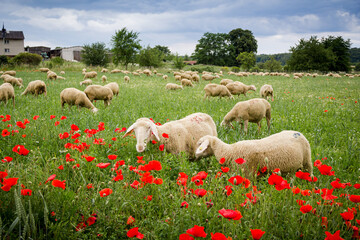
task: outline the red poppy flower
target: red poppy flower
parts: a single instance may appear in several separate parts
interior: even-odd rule
[[[310,173],[306,172],[305,172],[300,171],[296,172],[295,176],[301,179],[306,180],[311,182],[312,180],[310,176]]]
[[[54,126],[58,126],[60,123],[61,122],[57,121],[54,123]]]
[[[157,178],[154,180],[154,184],[159,185],[163,184],[163,180],[161,178]]]
[[[130,229],[127,233],[127,237],[131,238],[135,237],[139,239],[143,239],[144,235],[142,234],[138,231],[138,227],[137,227]]]
[[[160,152],[161,151],[164,151],[164,144],[161,144],[159,147]]]
[[[207,191],[204,189],[196,189],[195,191],[195,195],[199,196],[197,197],[202,197],[206,195]]]
[[[50,115],[50,120],[56,117],[55,115]]]
[[[106,189],[101,189],[103,190],[99,191],[100,197],[105,197],[110,195],[111,193],[112,195],[113,190],[109,188],[104,188]]]
[[[324,200],[330,200],[338,198],[337,196],[332,195],[334,189],[327,189],[325,188],[320,191],[322,191],[322,195],[321,195]]]
[[[54,174],[50,176],[45,182],[45,184],[50,181],[54,180],[56,176],[56,174]]]
[[[81,134],[79,133],[74,134],[71,138],[71,139],[75,139],[81,136]]]
[[[350,195],[349,201],[350,200],[352,202],[356,203],[360,203],[360,195]]]
[[[224,159],[226,158],[221,158],[219,161],[220,164],[224,164],[226,160]]]
[[[181,208],[182,207],[188,208],[189,204],[185,201],[184,200],[181,204]]]
[[[263,231],[260,229],[250,229],[252,236],[252,237],[254,240],[258,240],[262,238],[260,237],[264,236],[262,235],[265,234],[265,231]]]
[[[158,171],[162,170],[162,166],[160,162],[156,160],[151,160],[153,161],[148,161],[150,162],[146,165],[146,169],[149,171],[154,170],[154,171]]]
[[[2,182],[3,178],[7,177],[8,175],[9,174],[5,171],[7,170],[3,171],[0,171],[0,182]]]
[[[6,178],[8,179],[3,178],[2,180],[2,184],[5,185],[0,188],[5,191],[9,191],[11,188],[13,186],[17,184],[18,178]],[[4,176],[3,173],[2,175]]]
[[[226,167],[221,167],[221,170],[225,173],[229,172],[230,168]]]
[[[322,219],[321,226],[326,229],[327,229],[328,225],[327,217],[322,217]]]
[[[195,237],[199,237],[206,238],[207,234],[204,231],[204,227],[198,226],[199,225],[194,225],[194,227],[187,230],[186,233],[191,235]]]
[[[179,236],[179,240],[193,240],[195,239],[191,236],[187,234],[182,234]]]
[[[326,238],[323,240],[344,240],[344,239],[340,237],[340,230],[336,231],[334,234],[330,234],[332,233],[326,231],[325,234],[326,234]]]
[[[32,190],[30,189],[21,189],[21,195],[26,196],[31,196],[32,194]]]
[[[33,120],[37,120],[39,117],[40,116],[36,115],[33,117]]]
[[[147,195],[149,196],[144,197],[145,200],[150,201],[152,200],[153,196],[151,195]]]
[[[319,167],[318,168],[319,170],[322,175],[325,175],[332,176],[336,173],[333,171],[332,170],[331,172],[332,168],[333,167],[323,164]]]
[[[139,188],[139,184],[141,184],[136,180],[134,180],[134,181],[130,186],[135,189],[138,189]]]
[[[94,216],[90,217],[86,220],[87,225],[89,226],[93,225],[96,221],[96,217]]]
[[[126,129],[124,126],[122,129],[118,128],[117,127],[114,131],[119,133],[127,131],[126,130]]]
[[[225,218],[233,220],[240,220],[242,217],[241,213],[239,213],[241,212],[237,210],[225,209],[224,208],[218,211],[224,218]]]
[[[74,132],[79,130],[79,127],[77,125],[73,124],[71,126],[71,130],[74,131]]]
[[[61,116],[61,118],[59,119],[64,120],[68,118],[65,116]]]
[[[237,175],[238,176],[235,176],[231,177],[228,181],[234,185],[238,185],[243,183],[243,179],[242,177]]]
[[[94,160],[95,158],[96,157],[88,156],[84,156],[84,157],[88,163],[89,162],[90,162]]]
[[[3,129],[2,132],[2,136],[5,137],[10,135],[11,134],[7,129]]]
[[[162,137],[167,138],[169,138],[169,135],[165,133],[164,134],[163,132]]]
[[[20,154],[18,155],[22,155],[24,156],[28,155],[29,151],[30,150],[26,149],[23,145],[17,145],[11,150],[14,152]]]
[[[102,169],[106,168],[111,164],[109,163],[98,163],[96,166]]]
[[[3,160],[2,158],[2,162],[6,163],[4,162],[10,162],[14,159],[12,157],[6,156],[6,158],[5,156]]]
[[[63,189],[64,191],[66,186],[65,180],[62,181],[55,179],[52,181],[52,185],[55,187],[58,187]]]
[[[300,210],[303,214],[307,213],[311,211],[313,207],[312,206],[308,204],[308,205],[301,206]]]
[[[80,231],[86,228],[86,224],[84,222],[80,222],[76,227],[75,231],[76,229],[76,231]]]
[[[233,191],[232,190],[233,186],[225,186],[226,194],[228,196],[230,196]]]
[[[239,158],[235,160],[236,163],[240,165],[244,164],[244,163],[247,161],[242,158]]]
[[[131,216],[129,216],[127,220],[127,225],[131,225],[135,222],[135,218]]]
[[[342,217],[344,221],[350,221],[354,219],[354,214],[350,211],[342,213],[339,214],[342,216]]]
[[[328,110],[324,110],[324,112],[328,112]]]
[[[90,182],[90,184],[87,184],[87,189],[89,189],[93,188],[93,186]]]
[[[220,233],[214,233],[216,234],[211,233],[211,240],[228,240],[231,238],[227,238],[224,234]]]
[[[108,155],[108,159],[111,160],[116,160],[117,159],[117,155]]]

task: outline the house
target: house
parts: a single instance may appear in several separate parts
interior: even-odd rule
[[[25,50],[27,52],[40,55],[44,57],[48,56],[49,58],[50,54],[50,49],[51,51],[50,47],[40,46],[35,46],[33,47],[26,47]]]
[[[50,57],[60,57],[67,61],[81,61],[81,52],[83,49],[83,47],[81,46],[73,46],[75,47],[57,48],[50,51]]]
[[[18,54],[24,52],[24,35],[22,31],[7,31],[4,26],[4,24],[3,23],[2,31],[0,35],[0,55],[5,55],[11,57],[13,57]]]

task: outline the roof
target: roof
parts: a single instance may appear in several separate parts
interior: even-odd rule
[[[5,39],[19,40],[23,40],[25,39],[24,36],[23,31],[6,31],[6,34]],[[1,32],[0,35],[0,39],[3,39],[2,34]]]

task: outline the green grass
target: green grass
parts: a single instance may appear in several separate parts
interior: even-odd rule
[[[250,229],[261,229],[266,232],[262,239],[325,239],[325,231],[334,232],[341,229],[341,238],[350,239],[354,231],[347,228],[340,214],[355,206],[360,212],[359,206],[340,194],[359,194],[359,190],[352,187],[333,190],[340,205],[317,205],[318,201],[324,202],[319,194],[313,193],[309,196],[296,195],[290,190],[278,191],[267,182],[267,176],[251,182],[260,191],[257,203],[241,207],[252,187],[233,186],[233,192],[229,197],[224,194],[224,187],[231,184],[227,181],[230,177],[241,173],[223,173],[221,177],[214,178],[221,166],[214,157],[190,163],[184,155],[176,156],[158,150],[159,144],[152,146],[143,154],[136,153],[136,139],[130,137],[122,138],[123,134],[114,132],[116,128],[128,127],[139,117],[150,117],[161,123],[182,118],[195,112],[203,112],[212,116],[216,124],[219,138],[228,143],[249,139],[259,139],[284,130],[298,130],[310,141],[313,162],[317,159],[328,158],[322,163],[333,167],[336,176],[323,176],[316,167],[313,172],[319,181],[311,183],[292,176],[285,178],[290,184],[304,190],[332,188],[330,183],[338,177],[342,182],[359,183],[360,156],[359,137],[360,110],[359,105],[360,79],[321,77],[315,78],[305,77],[297,81],[291,78],[263,76],[251,76],[243,78],[225,75],[224,77],[255,85],[258,90],[232,100],[214,98],[204,101],[203,87],[209,82],[200,81],[195,87],[173,92],[166,91],[164,87],[167,82],[176,82],[170,73],[168,81],[164,81],[161,77],[131,76],[130,84],[123,83],[124,74],[106,74],[109,82],[116,81],[120,87],[120,95],[114,98],[110,106],[105,109],[102,100],[95,103],[99,111],[95,116],[87,108],[78,111],[76,107],[61,109],[59,95],[64,88],[73,87],[84,90],[79,84],[83,77],[80,65],[69,65],[66,70],[66,80],[47,81],[46,74],[23,68],[16,76],[23,78],[25,87],[31,81],[39,79],[47,83],[48,97],[19,96],[23,90],[16,88],[16,106],[0,104],[0,115],[11,115],[11,121],[0,122],[0,129],[19,130],[13,135],[0,138],[0,160],[7,156],[14,157],[11,163],[0,163],[0,172],[6,170],[9,177],[19,177],[18,183],[7,192],[0,189],[0,239],[26,238],[43,239],[126,239],[127,230],[137,226],[146,239],[179,239],[179,235],[195,225],[203,226],[209,240],[210,233],[220,232],[235,239],[251,239]],[[261,132],[257,133],[257,125],[250,123],[247,136],[241,131],[239,125],[235,123],[235,129],[226,129],[220,126],[223,117],[237,102],[258,97],[260,87],[265,83],[273,85],[276,100],[272,102],[272,116],[270,133],[266,128],[266,121],[263,119]],[[150,173],[155,177],[164,179],[162,185],[148,184],[137,190],[129,186],[135,180],[140,181],[140,176],[129,169],[130,165],[138,167],[137,156],[143,156],[145,161],[159,160],[163,170]],[[74,139],[59,139],[59,133],[70,132],[72,123],[80,127],[80,141],[91,145],[89,149],[81,152],[63,147]],[[189,175],[188,190],[202,188],[212,192],[201,198],[189,192],[185,197],[175,181],[181,171]],[[218,212],[222,208],[239,210],[244,217],[239,221],[229,221],[220,216]],[[111,180],[117,174],[111,169],[117,160],[125,160],[125,165],[121,167],[124,179],[117,182]],[[58,180],[66,180],[66,190],[53,187],[50,182],[45,184],[46,179],[53,173]],[[203,186],[196,186],[190,179],[200,171],[205,171],[209,174]],[[77,232],[74,227],[95,213],[97,217],[96,223]],[[301,214],[297,199],[304,200],[316,209],[316,213]],[[99,122],[103,122],[106,128],[89,139],[84,132],[85,129],[97,129]],[[23,145],[31,152],[26,156],[20,156],[11,150],[18,144]],[[32,196],[20,196],[21,184],[32,191]],[[110,187],[114,192],[106,197],[100,197],[99,191]],[[24,130],[16,126],[16,121],[30,120]],[[328,229],[322,229],[320,217],[328,217]],[[95,165],[101,162],[108,162],[112,165],[102,170]],[[131,226],[125,225],[129,216],[133,216],[136,222]],[[105,145],[92,144],[95,139],[104,138]],[[97,157],[93,162],[87,162],[81,155]],[[107,160],[110,153],[118,156],[116,161]],[[180,208],[183,201],[190,203],[188,208]],[[66,162],[65,157],[69,153],[74,161]],[[100,84],[102,73],[98,72],[98,78],[95,83]],[[205,203],[210,201],[215,204],[209,209]],[[143,198],[152,194],[152,202]],[[40,115],[39,119],[33,120],[34,115]],[[74,164],[80,164],[79,168],[73,169]],[[60,116],[67,116],[66,120],[60,120]],[[359,227],[353,219],[351,225]],[[65,170],[57,169],[62,164]],[[50,115],[56,115],[54,119],[50,120]],[[54,125],[56,121],[60,122],[59,126]],[[91,183],[92,189],[86,187]],[[357,212],[356,219],[360,218]]]

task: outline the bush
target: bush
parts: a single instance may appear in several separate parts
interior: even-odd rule
[[[39,64],[42,60],[42,58],[41,56],[37,54],[27,53],[19,53],[19,54],[15,56],[15,57],[11,59],[11,63],[18,65],[26,64],[34,66],[39,65]]]
[[[196,71],[200,73],[204,71],[209,72],[215,72],[215,71],[214,67],[209,66],[203,67],[196,67],[192,66],[190,70],[192,71]]]
[[[178,69],[182,69],[185,65],[184,60],[183,58],[178,56],[178,55],[177,53],[173,60],[174,67]]]
[[[65,62],[64,59],[63,59],[60,57],[55,57],[51,59],[51,62],[53,66],[62,66],[64,63]]]
[[[251,71],[249,72],[259,72],[262,70],[258,67],[260,66],[255,66],[249,70]]]
[[[355,71],[360,71],[360,63],[357,63],[355,66]]]
[[[0,66],[8,64],[8,60],[7,56],[3,55],[1,55],[0,58]]]
[[[221,67],[221,69],[220,70],[224,73],[228,73],[229,72],[229,68],[227,67]]]
[[[240,68],[235,66],[231,68],[232,73],[233,72],[237,72],[235,73],[240,72]]]

